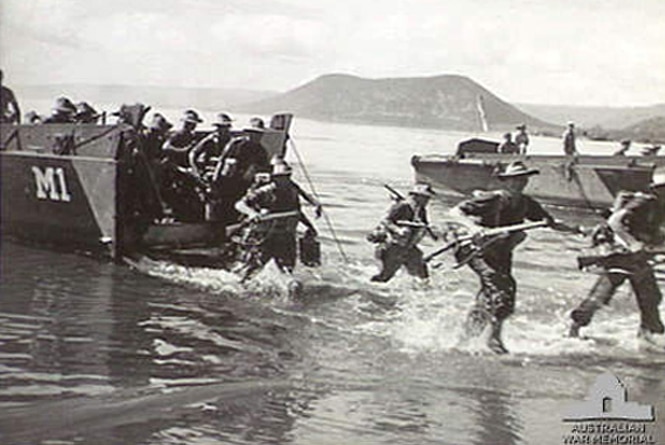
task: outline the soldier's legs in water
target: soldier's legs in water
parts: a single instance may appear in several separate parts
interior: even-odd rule
[[[578,307],[571,312],[570,316],[573,321],[568,335],[576,338],[579,334],[579,329],[589,324],[595,312],[601,307],[608,304],[617,289],[627,278],[627,274],[617,273],[605,273],[599,277],[589,293],[588,297],[579,304]]]
[[[292,273],[295,267],[297,258],[296,247],[296,243],[295,234],[287,233],[279,233],[272,235],[266,243],[266,249],[270,257],[274,258],[277,265],[282,271]]]
[[[423,253],[418,247],[412,246],[407,252],[404,260],[404,264],[409,274],[423,279],[429,278],[429,272],[426,264],[423,258]]]
[[[501,329],[503,320],[513,312],[515,299],[514,286],[514,279],[509,275],[498,271],[487,262],[484,256],[477,256],[468,263],[471,268],[479,277],[481,284],[481,289],[476,298],[476,303],[469,313],[466,323],[466,335],[470,337],[481,335],[488,323],[491,323],[492,331],[488,346],[497,353],[503,353],[507,352],[501,340]]]
[[[662,299],[662,295],[654,275],[653,270],[649,264],[645,262],[638,268],[638,263],[634,269],[634,274],[629,277],[630,282],[635,294],[641,317],[640,330],[650,333],[662,334],[665,330],[660,316],[659,305]]]
[[[377,282],[386,282],[391,279],[404,262],[404,257],[401,246],[391,244],[377,247],[376,256],[381,262],[381,268],[380,272],[372,277],[370,281]]]

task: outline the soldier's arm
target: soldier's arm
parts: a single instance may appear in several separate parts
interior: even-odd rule
[[[613,213],[608,219],[608,225],[612,230],[617,241],[629,250],[635,252],[641,250],[644,246],[644,244],[635,238],[630,232],[627,222],[632,212],[628,209],[624,208]]]

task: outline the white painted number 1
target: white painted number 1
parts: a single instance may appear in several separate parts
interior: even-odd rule
[[[71,196],[68,191],[63,168],[59,167],[55,168],[47,166],[43,172],[38,166],[33,166],[32,171],[34,175],[36,186],[36,195],[38,199],[48,199],[54,201],[58,201],[71,202]]]

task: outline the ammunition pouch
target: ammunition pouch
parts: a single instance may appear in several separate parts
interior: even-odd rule
[[[384,229],[380,228],[382,227],[378,227],[366,235],[366,240],[371,243],[376,244],[384,242],[388,239],[387,234]]]

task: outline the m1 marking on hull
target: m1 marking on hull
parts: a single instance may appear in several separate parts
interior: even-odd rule
[[[56,201],[71,202],[71,196],[68,191],[64,172],[63,168],[59,167],[55,168],[47,166],[43,172],[38,166],[32,166],[32,171],[34,175],[36,187],[36,195],[38,199]]]

